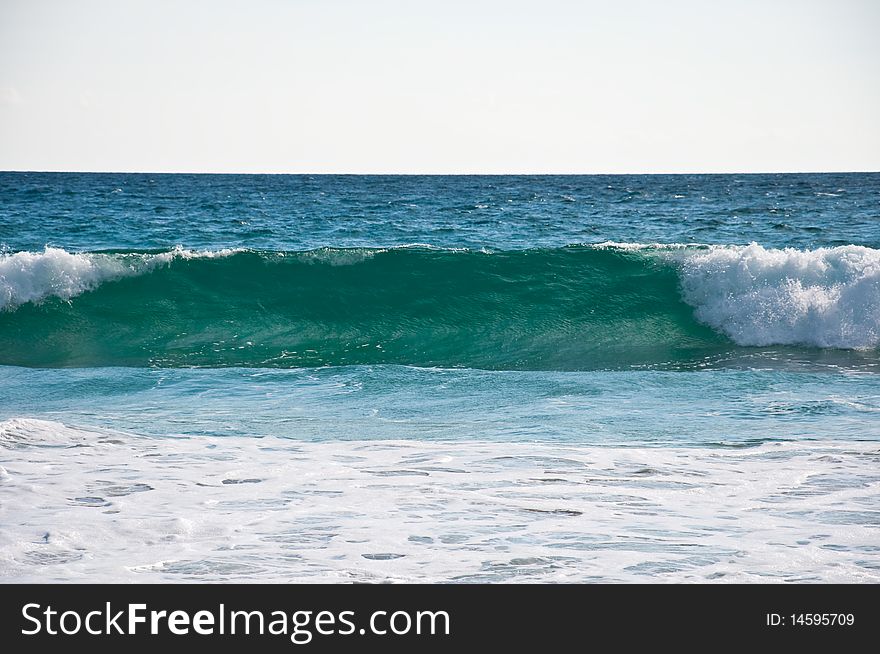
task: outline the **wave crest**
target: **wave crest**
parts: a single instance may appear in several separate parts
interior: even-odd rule
[[[880,251],[853,245],[811,250],[767,249],[756,243],[746,246],[730,246],[691,251],[681,262],[681,285],[684,299],[695,308],[696,318],[727,335],[738,344],[746,346],[803,345],[825,348],[870,349],[880,345]]]
[[[51,297],[68,300],[87,291],[93,290],[103,283],[149,272],[158,267],[169,263],[174,259],[211,258],[233,254],[238,250],[205,251],[199,252],[178,247],[166,252],[156,253],[128,253],[120,254],[98,253],[70,253],[63,249],[46,246],[43,252],[19,252],[11,254],[0,254],[0,310],[12,309],[29,302],[39,302]]]

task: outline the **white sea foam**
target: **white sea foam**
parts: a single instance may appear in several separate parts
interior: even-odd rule
[[[344,581],[777,581],[880,582],[877,547],[878,442],[771,442],[752,448],[664,447],[601,447],[582,444],[394,441],[303,442],[279,438],[221,437],[161,438],[78,429],[55,422],[19,419],[0,423],[0,431],[15,438],[0,441],[0,576],[1,581]]]
[[[880,347],[880,250],[852,245],[810,250],[766,248],[754,242],[747,246],[692,244],[628,243],[608,241],[591,246],[595,248],[644,253],[663,258],[679,266],[683,299],[694,307],[696,318],[728,336],[738,344],[745,346],[801,345],[825,348],[870,349]]]
[[[23,252],[0,254],[0,310],[13,309],[26,302],[39,302],[51,297],[68,300],[82,293],[96,288],[103,283],[149,272],[159,266],[167,264],[176,258],[186,259],[223,257],[232,254],[238,250],[197,251],[180,248],[161,253],[147,254],[70,253],[61,248],[47,247],[41,252]]]
[[[698,319],[727,335],[740,345],[763,346],[780,344],[803,345],[827,348],[869,349],[880,346],[880,250],[852,245],[812,250],[769,249],[754,243],[747,246],[716,246],[688,251],[680,257],[682,294],[685,300],[694,307]]]
[[[53,295],[66,300],[97,286],[103,281],[117,279],[132,273],[123,261],[108,255],[90,254],[73,254],[61,249],[48,247],[42,252],[22,252],[0,255],[0,309],[13,308],[27,302],[36,302]]]
[[[95,438],[97,434],[93,431],[85,431],[69,427],[59,422],[25,418],[14,418],[0,422],[0,447],[29,446],[51,446],[70,447]]]

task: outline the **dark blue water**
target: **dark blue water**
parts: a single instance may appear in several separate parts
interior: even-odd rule
[[[322,247],[367,247],[422,243],[443,247],[535,248],[608,241],[633,242],[743,244],[755,241],[767,247],[815,248],[854,244],[880,248],[880,174],[531,176],[359,176],[0,173],[0,244],[11,250],[37,250],[49,245],[80,251],[111,249],[137,250],[181,246],[193,248],[242,247],[265,250],[301,250]]]

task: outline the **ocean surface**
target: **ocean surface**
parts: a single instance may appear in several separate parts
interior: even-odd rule
[[[370,176],[0,173],[0,581],[369,581],[880,582],[880,174],[552,176]]]

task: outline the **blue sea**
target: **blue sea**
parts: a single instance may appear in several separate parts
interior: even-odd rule
[[[0,173],[0,581],[165,581],[620,582],[880,582],[880,174],[524,176],[403,176]]]

